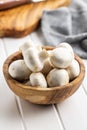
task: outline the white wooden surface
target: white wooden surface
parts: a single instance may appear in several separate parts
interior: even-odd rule
[[[26,41],[31,38],[31,39],[34,43],[35,44],[41,44],[41,40],[39,40],[39,35],[36,35],[36,33],[34,33],[30,35],[25,37],[26,38],[16,39],[8,38],[0,39],[0,130],[87,130],[87,84],[87,70],[86,70],[86,74],[83,82],[79,89],[69,98],[63,102],[59,104],[46,106],[42,106],[33,104],[18,97],[14,95],[14,94],[9,88],[4,79],[2,67],[5,60],[8,56],[9,55],[16,51],[18,51],[19,46]],[[85,59],[84,62],[85,66],[87,69],[87,62]]]

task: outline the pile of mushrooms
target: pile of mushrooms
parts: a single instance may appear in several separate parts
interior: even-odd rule
[[[23,59],[20,59],[15,61],[10,64],[9,69],[9,73],[12,77],[13,78],[19,81],[28,81],[24,84],[34,87],[46,87],[44,88],[50,87],[54,87],[58,86],[65,85],[76,78],[79,75],[80,71],[80,67],[78,62],[74,57],[74,53],[72,47],[67,43],[62,43],[57,46],[52,50],[47,50],[41,48],[43,47],[38,45],[36,46],[30,42],[28,42],[23,44],[22,44],[19,49],[22,53],[23,57]]]

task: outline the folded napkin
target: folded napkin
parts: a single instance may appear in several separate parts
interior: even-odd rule
[[[62,42],[68,42],[73,48],[75,53],[79,55],[81,57],[86,59],[87,57],[87,0],[72,0],[72,1],[69,7],[63,7],[50,11],[44,11],[43,14],[41,21],[41,34],[44,38],[45,40],[43,44],[46,45],[53,45],[53,46],[57,45]]]

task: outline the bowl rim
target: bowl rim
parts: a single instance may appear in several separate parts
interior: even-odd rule
[[[84,78],[85,74],[85,67],[83,63],[81,58],[77,55],[75,53],[75,58],[78,62],[80,66],[80,74],[77,76],[79,77],[77,77],[73,80],[67,84],[65,85],[52,87],[48,88],[50,87],[46,88],[42,87],[37,86],[39,87],[30,86],[23,84],[15,79],[12,78],[8,72],[9,65],[13,62],[11,61],[14,61],[19,59],[23,59],[21,58],[23,57],[21,51],[16,51],[18,52],[15,52],[9,56],[8,57],[5,61],[3,65],[3,73],[6,80],[9,79],[9,82],[11,82],[15,83],[16,86],[21,88],[24,89],[41,91],[51,91],[55,90],[53,91],[58,90],[65,88],[67,88],[74,85],[82,79]],[[49,50],[50,49],[51,50],[55,47],[47,46],[43,46],[43,48]],[[20,58],[17,58],[18,55],[20,55]]]

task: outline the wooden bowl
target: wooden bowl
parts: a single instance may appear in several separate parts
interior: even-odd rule
[[[29,101],[36,104],[51,104],[58,103],[64,100],[72,95],[80,86],[83,80],[85,73],[85,68],[83,63],[80,57],[76,55],[75,58],[79,63],[80,67],[80,72],[79,76],[69,83],[65,85],[61,86],[57,86],[52,88],[41,88],[37,87],[27,86],[17,81],[10,76],[8,72],[9,65],[14,61],[20,59],[22,59],[23,58],[21,52],[17,52],[13,54],[7,58],[5,62],[4,61],[3,70],[4,76],[9,87],[14,93],[20,97]],[[48,47],[44,46],[46,47],[42,47],[48,50],[52,50],[53,48],[54,47],[50,47],[46,46]]]

